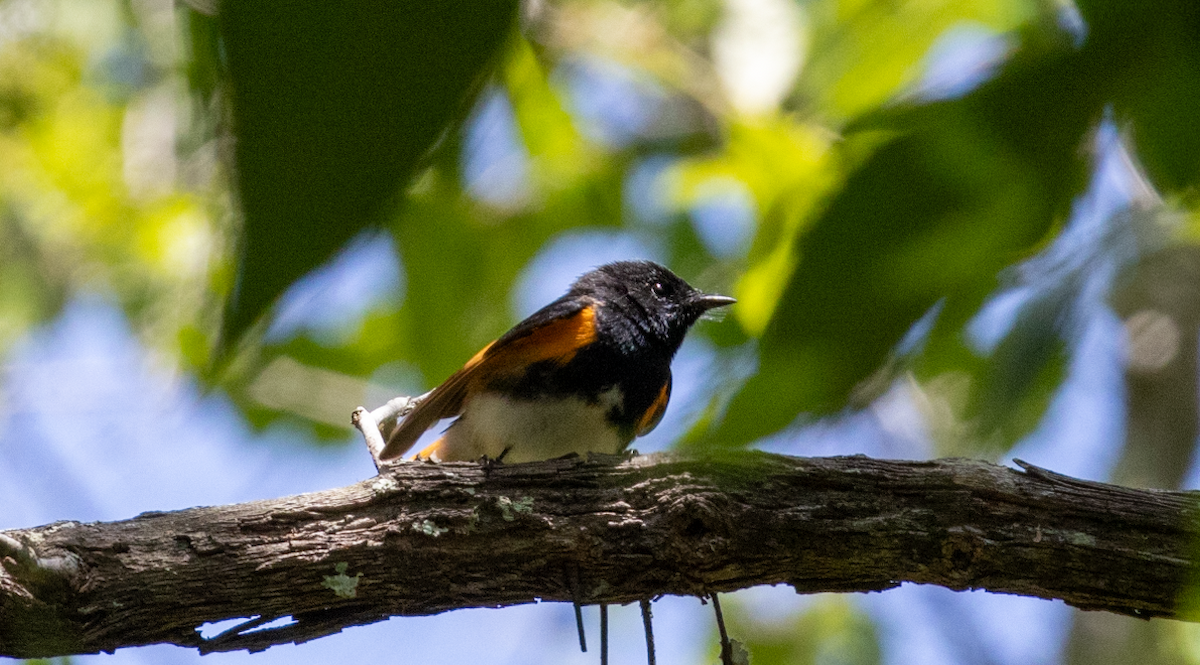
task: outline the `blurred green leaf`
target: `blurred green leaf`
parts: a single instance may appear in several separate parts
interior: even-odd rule
[[[957,339],[942,339],[914,361],[926,398],[939,400],[949,408],[940,411],[925,409],[938,456],[983,456],[1006,450],[1037,426],[1066,375],[1071,326],[1076,324],[1068,313],[1079,295],[1077,291],[1060,288],[1035,295],[1015,313],[1011,328],[994,348],[982,353]]]
[[[827,594],[815,597],[810,607],[783,621],[748,621],[746,615],[752,611],[735,602],[736,596],[723,596],[730,607],[725,612],[731,638],[740,642],[748,649],[751,663],[755,665],[817,665],[825,663],[837,663],[841,665],[876,665],[881,659],[879,641],[873,622],[848,597]]]
[[[1098,220],[1082,219],[1077,223],[1093,227],[1088,233],[1076,230],[1072,239],[1057,238],[1053,247],[1001,274],[1012,278],[997,299],[1008,299],[1005,329],[968,343],[962,335],[941,326],[923,353],[911,363],[929,397],[941,400],[951,408],[929,418],[940,455],[988,454],[1007,448],[1036,427],[1064,379],[1072,347],[1077,346],[1096,307],[1097,287],[1107,283],[1109,269],[1122,269],[1135,259],[1139,245],[1155,246],[1163,241],[1159,233],[1150,229],[1167,227],[1169,223],[1160,210],[1135,208],[1116,212],[1100,226]],[[952,395],[945,388],[951,387],[960,394]]]
[[[1112,98],[1118,122],[1131,122],[1138,156],[1155,184],[1169,193],[1193,189],[1200,181],[1200,129],[1195,121],[1197,102],[1200,96],[1200,5],[1186,0],[1158,0],[1142,3],[1113,3],[1084,0],[1078,4],[1089,26],[1085,52],[1096,72],[1095,82],[1105,86]]]
[[[116,28],[106,37],[103,26],[121,27],[119,8],[101,3],[78,7],[86,16],[86,35],[105,45],[103,50],[52,22],[43,33],[20,28],[0,42],[0,216],[0,322],[0,352],[13,339],[58,313],[60,306],[81,291],[115,298],[151,347],[172,351],[179,327],[198,318],[203,279],[213,257],[212,226],[194,193],[175,188],[174,137],[155,130],[171,122],[173,86],[163,82],[164,71],[156,67],[151,46],[140,35]]]
[[[220,23],[216,16],[200,12],[193,7],[181,7],[178,13],[179,20],[187,36],[186,76],[189,88],[203,106],[212,102],[219,89],[221,77],[221,56]]]
[[[1200,182],[1200,129],[1195,121],[1197,101],[1200,97],[1200,46],[1195,38],[1189,44],[1191,50],[1177,55],[1149,73],[1153,78],[1144,81],[1138,95],[1129,95],[1120,108],[1129,113],[1132,119],[1134,143],[1142,164],[1147,170],[1153,182],[1169,192],[1194,190]]]
[[[502,46],[510,39],[518,2],[510,0],[428,2],[373,0],[307,3],[254,2],[239,0],[221,4],[220,25],[231,80],[238,198],[243,214],[237,282],[229,301],[221,340],[224,351],[245,332],[292,282],[327,259],[349,239],[370,224],[381,222],[401,187],[451,123],[462,116]]]
[[[1003,34],[1034,20],[1044,8],[1039,3],[1008,0],[927,0],[920,2],[894,2],[890,0],[844,0],[837,2],[805,3],[811,22],[811,57],[792,97],[796,106],[840,120],[859,116],[893,100],[899,91],[911,86],[922,73],[922,60],[928,57],[931,46],[954,27],[969,26],[987,28]]]
[[[830,147],[832,137],[819,126],[789,121],[775,123],[733,124],[728,130],[725,144],[719,152],[684,159],[672,170],[666,186],[669,201],[682,212],[701,202],[707,185],[715,181],[728,180],[744,184],[761,211],[756,234],[748,256],[750,263],[731,294],[740,300],[733,313],[749,335],[760,335],[774,311],[786,279],[796,265],[795,246],[801,224],[811,220],[811,211],[836,183],[837,155]]]
[[[44,280],[47,257],[40,255],[40,249],[34,239],[27,237],[21,228],[11,220],[11,215],[0,207],[0,351],[4,350],[29,327],[45,320],[62,307],[66,293],[61,280]]]
[[[802,413],[821,415],[845,407],[858,387],[882,367],[917,320],[939,302],[944,303],[936,328],[955,337],[997,283],[1000,270],[1035,251],[1068,210],[1071,198],[1083,188],[1086,161],[1079,157],[1084,138],[1100,113],[1102,99],[1080,79],[1079,57],[1065,40],[1050,33],[1031,33],[1017,56],[997,78],[958,100],[886,110],[852,125],[847,142],[859,134],[876,142],[880,131],[895,134],[855,172],[798,244],[799,263],[761,340],[759,371],[734,398],[723,421],[709,437],[720,445],[741,445],[786,426]],[[889,382],[873,378],[872,385],[885,387]]]

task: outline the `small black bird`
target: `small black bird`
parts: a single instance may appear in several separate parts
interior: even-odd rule
[[[530,316],[480,352],[432,392],[395,428],[380,456],[383,460],[395,459],[408,451],[423,433],[441,419],[459,416],[438,440],[418,453],[415,458],[448,461],[476,460],[483,457],[510,462],[523,462],[591,452],[619,453],[634,439],[652,431],[664,414],[672,387],[670,364],[688,329],[708,310],[736,302],[733,298],[699,292],[663,266],[647,261],[623,261],[604,265],[578,278],[565,295]]]

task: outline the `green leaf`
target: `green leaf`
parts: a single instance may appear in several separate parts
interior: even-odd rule
[[[220,349],[226,352],[292,282],[322,263],[359,231],[383,220],[398,192],[449,125],[460,118],[511,33],[518,3],[514,0],[422,2],[414,0],[364,0],[305,3],[233,1],[221,5],[220,26],[231,81],[237,187],[243,220],[236,284],[229,300]]]
[[[854,392],[863,385],[885,387],[891,382],[876,375],[917,320],[939,302],[945,303],[937,326],[955,336],[997,284],[996,275],[1005,267],[1031,254],[1065,216],[1072,196],[1081,190],[1086,172],[1079,148],[1102,108],[1099,96],[1080,87],[1078,59],[1067,43],[1029,34],[1024,50],[997,78],[963,98],[941,103],[887,110],[853,125],[848,140],[878,141],[882,131],[894,134],[847,181],[814,225],[808,228],[798,243],[799,262],[761,339],[759,371],[733,399],[725,418],[708,437],[719,445],[742,445],[788,425],[802,413],[825,415],[873,396]]]
[[[811,24],[812,45],[809,58],[793,96],[795,103],[803,108],[809,106],[826,117],[851,118],[887,103],[920,78],[922,60],[928,57],[931,47],[956,27],[988,28],[1002,34],[1016,29],[1047,9],[1044,4],[1020,0],[925,0],[921,2],[894,2],[887,0],[842,0],[838,2],[816,2],[803,4]]]
[[[1130,121],[1138,158],[1157,187],[1170,192],[1193,189],[1200,181],[1200,129],[1195,121],[1200,85],[1200,6],[1186,0],[1159,0],[1148,3],[1081,2],[1080,6],[1089,23],[1089,35],[1085,50],[1097,72],[1096,82],[1109,88],[1118,121]]]
[[[815,665],[821,663],[838,663],[846,665],[875,665],[881,661],[879,638],[871,619],[848,596],[833,594],[813,596],[811,604],[787,619],[773,621],[747,620],[748,610],[735,596],[727,594],[725,602],[728,606],[725,613],[732,642],[739,642],[744,654],[748,648],[749,662],[758,665]]]
[[[940,398],[951,409],[931,415],[930,428],[940,456],[972,456],[989,455],[1006,450],[1037,426],[1065,377],[1069,355],[1067,341],[1080,330],[1071,310],[1079,293],[1069,285],[1058,285],[1036,294],[1018,310],[1009,330],[995,347],[983,355],[961,342],[961,335],[947,335],[935,341],[924,355],[913,363],[923,389]]]

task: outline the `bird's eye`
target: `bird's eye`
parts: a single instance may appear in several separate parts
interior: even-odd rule
[[[654,295],[658,297],[665,297],[667,293],[666,289],[661,282],[656,282],[651,285],[651,289]]]

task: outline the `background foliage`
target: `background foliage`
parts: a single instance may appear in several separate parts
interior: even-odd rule
[[[727,321],[699,326],[681,356],[674,412],[648,446],[739,447],[754,444],[790,451],[1000,457],[1016,444],[1073,431],[1070,390],[1116,395],[1100,420],[1117,449],[1067,448],[1055,469],[1165,488],[1187,484],[1196,434],[1197,286],[1195,188],[1200,175],[1200,7],[1184,0],[1125,3],[1000,0],[750,0],[398,2],[367,0],[299,6],[242,2],[200,3],[6,0],[0,4],[0,352],[14,359],[80,298],[115,303],[154,362],[182,381],[200,380],[258,432],[286,432],[288,440],[343,445],[351,407],[429,388],[590,265],[635,253],[657,258],[700,287],[740,298]],[[886,611],[825,598],[773,620],[747,601],[738,627],[757,662],[937,662],[928,650],[913,657],[888,636]],[[1013,644],[949,648],[948,662],[1124,662],[1153,647],[1165,663],[1198,660],[1195,635],[1176,627],[1066,614],[1056,644],[1030,656]],[[1088,385],[1097,344],[1107,344],[1115,375]]]

